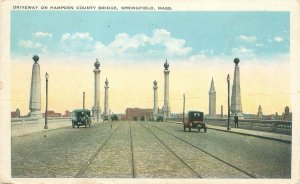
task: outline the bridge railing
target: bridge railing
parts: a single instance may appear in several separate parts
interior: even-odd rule
[[[45,124],[45,119],[43,118],[12,118],[11,121],[11,125],[12,129],[28,128],[31,127],[43,125]],[[59,124],[64,123],[68,121],[70,121],[70,117],[50,117],[47,119],[47,123],[50,125],[51,124]]]
[[[287,134],[291,134],[292,132],[292,121],[277,120],[273,120],[253,119],[240,119],[238,124],[239,128],[253,130],[263,131],[276,133]],[[204,121],[209,125],[227,127],[227,119],[213,118],[205,118]],[[171,118],[170,121],[176,121],[180,122],[183,120],[180,118]],[[230,127],[234,127],[234,120],[230,118]]]

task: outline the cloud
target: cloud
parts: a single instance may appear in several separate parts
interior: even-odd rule
[[[94,40],[93,37],[90,36],[89,32],[81,33],[77,32],[73,34],[69,33],[64,33],[61,37],[60,41],[62,45],[62,49],[65,51],[73,53],[71,52],[74,52],[76,55],[77,52],[81,53],[82,52],[89,52],[94,50],[95,46]]]
[[[231,50],[233,55],[236,57],[242,57],[240,56],[247,57],[252,57],[256,55],[253,49],[250,49],[243,46],[239,46],[238,48],[234,48]]]
[[[257,47],[265,47],[265,45],[261,43],[258,43],[254,45]]]
[[[95,40],[93,39],[94,38],[90,36],[89,32],[81,33],[77,32],[73,34],[69,33],[64,33],[61,38],[61,42],[73,40],[91,41]]]
[[[23,39],[19,40],[18,45],[18,46],[26,49],[37,48],[35,49],[40,48],[43,46],[42,44],[38,42],[34,42],[30,40],[21,40]]]
[[[273,39],[274,41],[279,43],[283,41],[283,38],[279,36],[275,36]]]
[[[37,32],[33,35],[35,35],[35,37],[40,38],[47,37],[51,38],[53,36],[52,33],[44,32]]]
[[[145,45],[145,44],[149,42],[149,37],[148,37],[144,34],[138,34],[132,37],[131,37],[126,33],[121,33],[117,35],[116,34],[115,40],[111,42],[108,46],[111,49],[115,49],[116,51],[123,52],[129,49],[136,49],[140,47]]]
[[[20,41],[19,39],[18,46],[22,48],[22,49],[26,49],[26,51],[39,52],[47,53],[48,51],[48,47],[39,42],[35,42],[31,40],[25,40],[21,39]]]
[[[93,55],[97,56],[101,55],[101,57],[109,59],[125,59],[133,61],[134,60],[151,60],[161,58],[179,58],[188,57],[191,52],[192,48],[184,46],[186,43],[184,39],[180,39],[172,37],[170,32],[164,29],[156,29],[152,31],[152,35],[147,35],[143,33],[139,33],[134,35],[130,35],[126,33],[120,33],[115,36],[114,40],[107,44],[103,44],[103,43],[99,41],[95,41],[94,46]],[[61,40],[70,40],[72,36],[71,34],[64,34]],[[89,40],[93,40],[91,37]]]
[[[246,42],[251,43],[258,41],[257,40],[255,36],[251,36],[242,35],[238,36],[238,38],[239,39]]]

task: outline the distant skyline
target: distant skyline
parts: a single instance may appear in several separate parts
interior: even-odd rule
[[[210,12],[200,11],[148,12],[109,12],[37,11],[11,11],[11,48],[12,78],[12,110],[20,108],[22,114],[28,111],[30,81],[31,77],[32,55],[36,54],[40,55],[41,75],[43,84],[45,71],[49,72],[49,89],[52,96],[49,109],[59,112],[80,107],[82,99],[82,92],[86,91],[87,102],[86,107],[92,107],[93,91],[93,64],[97,57],[101,63],[101,106],[103,110],[104,88],[104,81],[106,76],[110,82],[110,106],[113,112],[119,112],[124,113],[126,107],[152,108],[153,104],[153,81],[158,80],[159,108],[163,103],[163,64],[167,58],[170,65],[170,100],[171,112],[181,112],[182,93],[187,93],[187,105],[193,109],[199,109],[208,114],[208,94],[211,78],[215,80],[217,107],[217,113],[220,113],[220,105],[226,106],[226,77],[228,73],[233,77],[234,64],[232,60],[236,57],[240,58],[242,105],[245,113],[256,113],[260,104],[264,111],[269,114],[283,111],[285,106],[290,106],[289,91],[290,87],[289,74],[289,59],[290,31],[289,12]],[[42,100],[45,94],[42,87]]]

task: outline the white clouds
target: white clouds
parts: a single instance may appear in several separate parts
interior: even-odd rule
[[[42,46],[42,44],[38,42],[34,42],[30,40],[20,40],[18,43],[19,47],[21,47],[26,49],[37,48],[41,48]]]
[[[19,46],[23,48],[31,48],[33,44],[34,43],[30,40],[20,40],[18,43]]]
[[[61,37],[60,41],[62,45],[61,45],[63,50],[69,52],[76,54],[78,52],[89,52],[94,50],[95,46],[94,40],[93,37],[90,36],[89,32],[81,33],[77,32],[73,34],[69,33],[64,33]]]
[[[137,49],[142,46],[144,46],[148,41],[149,43],[149,38],[144,34],[138,34],[132,37],[125,33],[121,33],[117,35],[116,34],[115,40],[110,43],[107,47],[111,49],[115,49],[116,51],[123,52],[129,49]]]
[[[279,36],[275,36],[273,39],[274,41],[279,43],[283,41],[283,38]]]
[[[113,41],[106,47],[109,49],[115,50],[119,52],[125,52],[129,50],[132,52],[135,50],[141,49],[146,46],[151,46],[151,49],[145,49],[143,52],[164,54],[170,56],[174,55],[175,56],[184,56],[188,54],[193,49],[189,47],[185,47],[185,40],[171,37],[171,33],[164,29],[154,29],[152,37],[146,35],[142,33],[141,34],[137,34],[131,37],[127,34],[125,33],[121,33],[116,36],[114,41]],[[157,48],[160,47],[163,46],[165,50],[161,50]]]
[[[258,43],[254,45],[257,47],[265,47],[265,45],[261,43]]]
[[[25,40],[21,39],[20,41],[19,39],[18,46],[24,49],[35,51],[40,51],[44,53],[48,52],[48,50],[47,46],[46,46],[39,42],[35,42],[31,40]]]
[[[47,37],[51,38],[53,36],[52,33],[44,32],[37,32],[34,34],[36,38],[42,38]]]
[[[237,37],[239,38],[237,39],[239,39],[246,42],[251,43],[253,43],[257,41],[257,38],[255,36],[251,36],[241,35]]]
[[[242,57],[240,56],[247,57],[251,57],[255,56],[255,53],[253,49],[250,49],[243,46],[239,46],[238,48],[234,48],[231,50],[234,56],[237,57]]]
[[[155,29],[150,37],[143,33],[136,34],[131,36],[126,33],[120,33],[115,36],[115,39],[106,45],[100,42],[99,41],[95,42],[94,51],[94,55],[100,55],[103,57],[107,57],[111,59],[122,58],[122,59],[139,60],[142,58],[147,60],[157,58],[188,57],[192,50],[191,46],[190,48],[185,46],[186,43],[184,39],[180,39],[172,37],[170,32],[164,29]],[[70,35],[63,35],[62,40],[69,39]]]
[[[72,40],[79,40],[86,41],[90,42],[94,40],[90,35],[89,32],[81,33],[77,32],[73,34],[67,33],[63,34],[61,38],[61,42]]]

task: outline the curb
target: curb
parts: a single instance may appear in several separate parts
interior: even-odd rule
[[[266,139],[271,140],[278,141],[280,142],[287,143],[291,144],[291,141],[290,140],[286,140],[282,139],[269,137],[257,135],[244,133],[231,131],[219,129],[217,128],[208,127],[208,129],[212,129],[214,130],[226,132],[233,133],[241,135],[243,135],[255,137]]]

